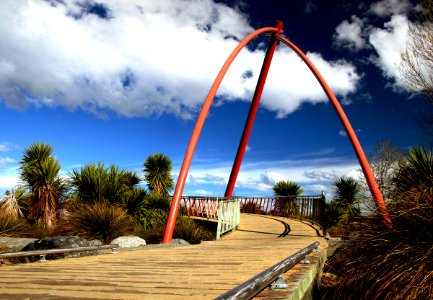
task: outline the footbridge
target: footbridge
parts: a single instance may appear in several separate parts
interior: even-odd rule
[[[0,267],[0,298],[9,299],[195,299],[247,299],[253,297],[257,298],[300,299],[308,293],[324,261],[326,254],[326,242],[323,237],[317,236],[317,230],[310,224],[284,217],[262,214],[241,213],[239,217],[240,222],[236,230],[223,235],[216,241],[203,242],[197,245],[177,246],[167,245],[151,246],[135,251],[120,251],[116,253],[35,263],[5,266]],[[282,275],[287,285],[284,289],[273,290],[268,286],[253,293],[251,297],[225,297],[226,293],[249,281],[248,289],[255,289],[258,281],[264,281],[259,275],[270,268]],[[308,255],[310,264],[298,263],[287,272],[277,266],[293,254],[316,242],[320,243],[318,247],[320,253],[312,252]],[[258,203],[253,201],[245,203]]]

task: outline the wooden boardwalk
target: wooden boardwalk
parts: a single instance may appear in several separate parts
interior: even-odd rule
[[[241,226],[237,231],[227,234],[221,240],[196,245],[135,251],[58,260],[41,263],[35,263],[5,266],[0,267],[0,299],[183,299],[211,299],[240,284],[297,251],[316,241],[320,242],[320,248],[325,251],[326,245],[325,240],[317,236],[316,231],[308,225],[297,221],[282,218],[241,214]],[[279,237],[287,230],[284,222],[289,225],[291,230],[287,236]],[[294,279],[300,277],[293,274]]]

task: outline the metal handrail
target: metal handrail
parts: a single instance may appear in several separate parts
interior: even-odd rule
[[[120,246],[117,244],[111,244],[109,245],[92,246],[84,247],[69,248],[57,249],[48,249],[36,250],[26,251],[10,252],[0,253],[0,259],[5,258],[13,258],[33,256],[42,255],[54,254],[67,253],[87,251],[97,250],[112,249],[118,248]]]
[[[259,293],[273,282],[281,275],[285,273],[303,259],[308,254],[319,246],[319,242],[315,242],[283,260],[269,268],[245,282],[238,286],[215,298],[215,300],[238,299],[251,299]]]

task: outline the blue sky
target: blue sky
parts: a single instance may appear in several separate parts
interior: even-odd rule
[[[400,55],[408,40],[409,17],[416,8],[415,4],[405,0],[359,1],[293,1],[133,0],[68,1],[64,0],[2,0],[0,4],[0,183],[0,192],[19,184],[19,164],[24,148],[35,142],[50,143],[62,167],[62,175],[66,177],[71,170],[90,162],[112,163],[141,174],[142,165],[147,156],[156,152],[166,153],[174,162],[173,178],[177,177],[195,120],[212,82],[228,55],[242,38],[255,29],[274,25],[276,19],[283,21],[285,36],[306,52],[335,92],[367,153],[381,140],[388,139],[395,145],[405,148],[425,141],[418,115],[422,103],[404,84],[399,73]],[[322,90],[301,60],[283,45],[278,45],[235,190],[236,195],[271,195],[274,182],[288,179],[301,184],[307,194],[332,193],[332,182],[339,176],[358,176],[358,163],[341,124]],[[223,195],[268,41],[263,37],[257,39],[239,56],[224,80],[207,120],[197,147],[184,193],[188,195]]]

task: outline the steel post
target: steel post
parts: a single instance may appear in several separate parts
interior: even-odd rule
[[[278,41],[277,36],[278,38],[282,30],[283,23],[280,21],[276,21],[276,27],[278,31],[273,33],[269,42],[268,47],[261,70],[253,97],[249,112],[247,118],[234,162],[226,189],[225,193],[225,197],[232,197],[234,188],[249,138],[258,108],[263,91],[264,87],[271,63]]]

